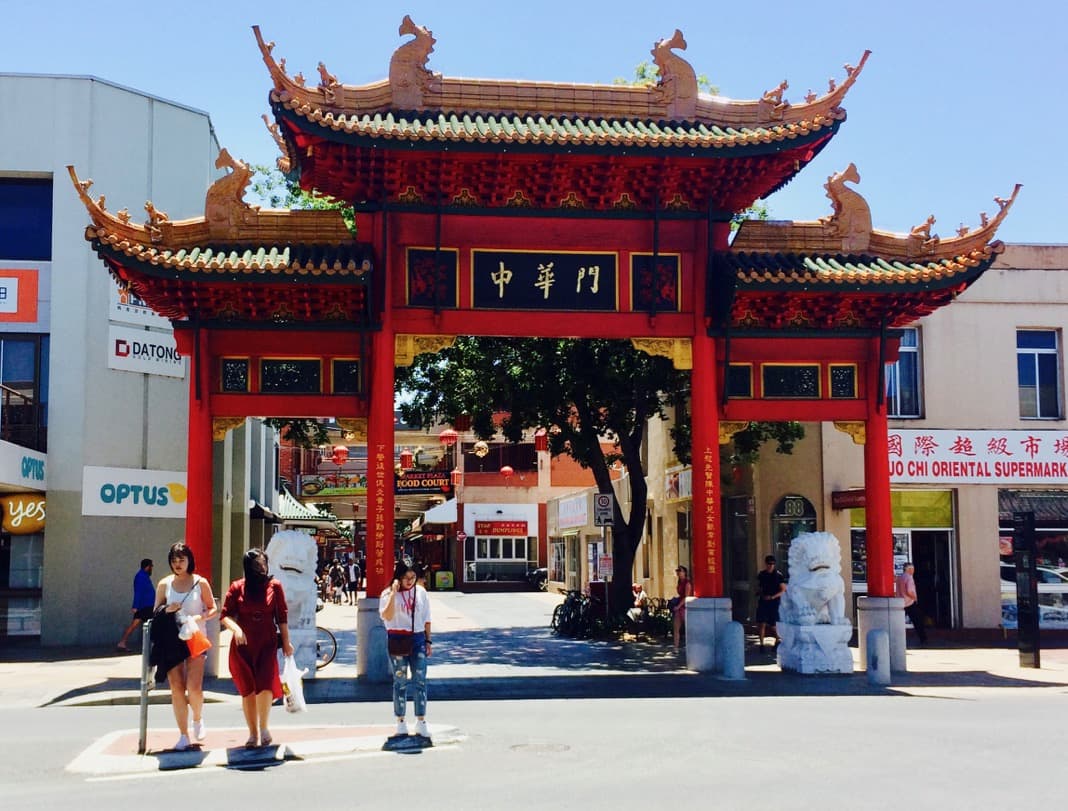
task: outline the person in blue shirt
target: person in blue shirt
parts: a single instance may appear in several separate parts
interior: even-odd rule
[[[127,641],[133,632],[144,622],[152,618],[156,594],[156,589],[152,582],[153,560],[146,558],[141,561],[140,569],[135,576],[133,583],[133,598],[131,610],[132,619],[116,646],[119,651],[128,652]]]

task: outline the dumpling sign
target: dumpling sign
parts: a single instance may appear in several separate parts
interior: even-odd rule
[[[46,513],[46,500],[43,495],[37,494],[22,493],[0,497],[0,510],[2,517],[0,524],[3,530],[13,535],[25,535],[38,533],[44,530]]]

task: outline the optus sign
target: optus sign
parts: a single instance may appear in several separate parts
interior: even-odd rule
[[[13,535],[24,535],[38,533],[44,530],[46,514],[46,501],[44,497],[38,494],[17,494],[0,497],[0,511],[2,511],[2,521],[0,525],[7,532]]]
[[[141,517],[184,518],[186,513],[185,504],[187,498],[186,473],[178,471],[161,471],[119,468],[85,467],[83,471],[82,515]]]

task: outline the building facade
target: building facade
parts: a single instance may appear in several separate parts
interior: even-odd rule
[[[177,355],[171,325],[105,275],[84,238],[85,210],[68,177],[67,165],[77,166],[88,194],[107,188],[102,204],[140,221],[144,200],[165,199],[175,220],[203,210],[205,190],[218,173],[213,164],[219,148],[208,114],[95,78],[0,74],[0,97],[6,113],[0,121],[0,366],[3,411],[0,415],[0,487],[4,526],[0,538],[0,638],[33,637],[50,646],[113,643],[129,619],[132,579],[142,558],[153,558],[156,578],[166,574],[167,547],[185,535],[187,361]],[[248,498],[270,504],[276,489],[274,435],[250,420],[216,445],[221,467],[216,502],[226,559],[238,560],[256,529],[250,526]],[[207,574],[214,584],[231,572],[219,567]]]

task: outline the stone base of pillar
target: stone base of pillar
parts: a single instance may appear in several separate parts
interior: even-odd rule
[[[359,601],[357,615],[357,678],[374,683],[388,683],[392,681],[392,673],[386,649],[386,634],[384,625],[378,612],[379,597],[368,597]]]
[[[904,603],[903,599],[896,597],[870,597],[862,596],[857,599],[858,617],[858,633],[859,659],[861,663],[867,663],[867,635],[870,630],[885,630],[889,638],[890,671],[903,673],[907,670],[905,653],[906,647]]]
[[[722,673],[724,663],[717,661],[717,639],[724,634],[728,624],[732,622],[730,598],[688,598],[685,611],[686,653],[686,661],[688,669],[703,673]]]
[[[207,652],[204,672],[204,676],[210,678],[217,678],[220,674],[220,637],[221,629],[218,615],[206,622],[206,635],[213,645]],[[221,599],[216,594],[216,599],[221,611]]]

